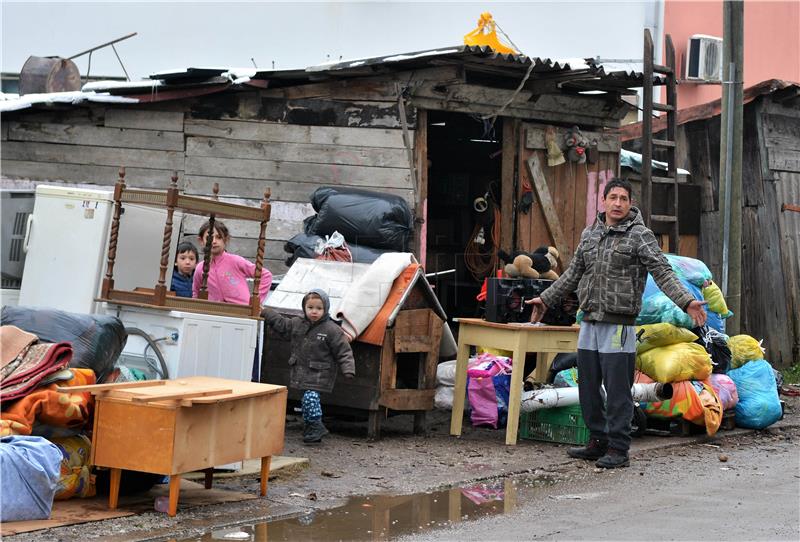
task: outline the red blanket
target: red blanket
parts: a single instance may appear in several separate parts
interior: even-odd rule
[[[43,378],[67,366],[72,358],[72,346],[68,343],[37,343],[23,350],[17,357],[2,368],[0,384],[0,403],[4,410],[10,401],[23,397],[40,383]]]

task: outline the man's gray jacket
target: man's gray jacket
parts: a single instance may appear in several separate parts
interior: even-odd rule
[[[610,227],[605,225],[605,213],[600,213],[594,224],[583,231],[573,259],[565,273],[540,295],[542,300],[548,307],[554,306],[567,294],[576,290],[584,320],[630,325],[634,324],[640,310],[648,271],[652,275],[659,288],[684,311],[694,298],[681,284],[659,247],[652,231],[645,226],[638,208],[632,206],[628,216],[618,224]]]

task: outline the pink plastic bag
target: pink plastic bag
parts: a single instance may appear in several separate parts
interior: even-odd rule
[[[473,426],[486,425],[496,429],[499,421],[498,401],[495,386],[494,377],[501,375],[511,375],[511,359],[505,357],[484,353],[476,358],[476,365],[467,371],[468,381],[468,397],[471,408],[471,421]]]
[[[709,378],[711,386],[716,391],[724,410],[733,409],[739,401],[738,393],[734,381],[728,376],[724,374],[712,373]]]

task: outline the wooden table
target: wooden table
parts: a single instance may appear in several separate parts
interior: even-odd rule
[[[89,391],[96,396],[91,464],[112,469],[108,508],[117,508],[122,469],[169,475],[169,516],[175,516],[177,509],[181,474],[199,470],[206,470],[206,489],[211,488],[214,466],[261,457],[261,496],[266,495],[271,456],[283,450],[287,388],[282,386],[198,376],[172,380],[144,381],[67,388],[70,392]]]
[[[525,354],[529,352],[552,354],[545,360],[539,355],[533,378],[538,382],[545,382],[554,353],[568,352],[577,352],[578,326],[543,326],[521,323],[501,324],[473,318],[462,318],[457,320],[459,324],[457,364],[450,432],[454,436],[461,435],[467,378],[467,368],[471,346],[511,350],[513,359],[506,434],[506,445],[516,445],[517,439],[523,380]]]

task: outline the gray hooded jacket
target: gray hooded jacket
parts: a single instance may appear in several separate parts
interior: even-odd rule
[[[612,227],[605,226],[605,213],[599,214],[594,224],[584,230],[574,256],[567,270],[560,278],[541,294],[541,298],[547,306],[553,306],[567,294],[576,291],[585,320],[629,325],[633,325],[641,309],[642,297],[649,271],[659,288],[679,307],[684,310],[694,298],[681,284],[661,250],[652,231],[645,226],[638,208],[632,206],[627,218]]]
[[[318,289],[313,289],[302,298],[303,317],[287,317],[270,308],[264,308],[261,314],[267,324],[277,333],[290,340],[292,354],[288,362],[291,368],[290,377],[290,387],[301,390],[310,390],[329,393],[333,390],[337,374],[339,370],[346,375],[355,375],[355,363],[351,347],[339,325],[329,317],[330,303],[327,293]],[[322,298],[325,314],[318,322],[311,322],[305,315],[305,302],[310,294],[315,294]]]

